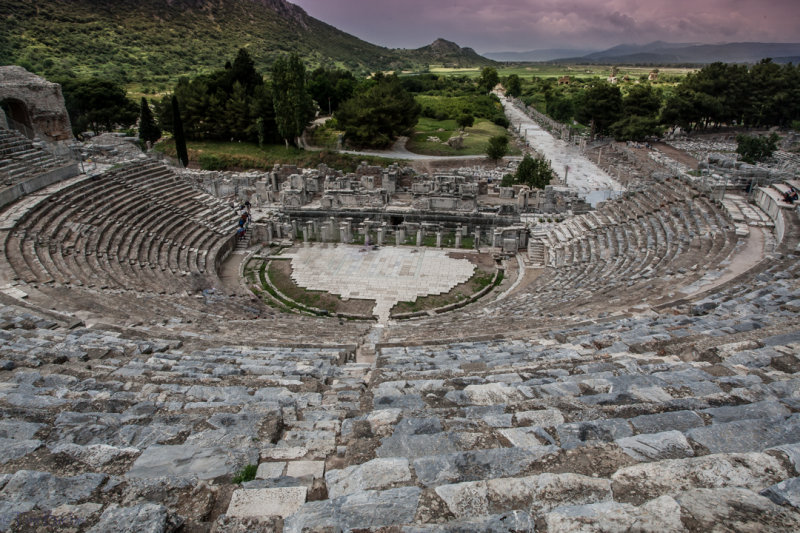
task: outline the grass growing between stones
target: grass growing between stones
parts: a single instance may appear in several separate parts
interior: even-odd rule
[[[237,484],[254,480],[257,472],[258,465],[248,464],[236,473],[232,479],[233,483]]]

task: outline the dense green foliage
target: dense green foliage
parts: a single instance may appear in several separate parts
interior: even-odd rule
[[[622,141],[627,140],[644,141],[647,137],[659,135],[662,129],[659,122],[658,115],[661,105],[660,93],[649,84],[633,85],[623,99],[622,106],[622,118],[613,123],[610,129],[616,139]]]
[[[356,146],[387,147],[397,136],[409,133],[417,121],[422,108],[403,87],[399,79],[395,75],[385,76],[378,74],[371,83],[364,84],[361,90],[352,98],[341,105],[335,117],[339,125],[345,132],[345,138]]]
[[[206,74],[219,67],[219,58],[230,56],[237,48],[248,47],[260,71],[266,71],[276,59],[289,52],[297,52],[306,63],[317,66],[339,66],[364,73],[376,69],[417,67],[413,55],[372,45],[313,18],[296,6],[277,1],[271,6],[247,0],[208,1],[202,0],[38,0],[2,0],[0,9],[0,63],[18,64],[47,77],[74,75],[80,77],[101,76],[122,83],[135,81],[156,86],[184,75]]]
[[[177,98],[174,94],[171,100],[173,134],[177,157],[184,167],[188,166],[189,159],[182,119]]]
[[[474,116],[468,113],[464,113],[456,119],[458,126],[463,130],[474,125],[475,120]]]
[[[708,65],[698,71],[679,78],[654,71],[659,80],[650,84],[645,74],[636,79],[621,78],[621,83],[613,85],[599,78],[585,78],[570,76],[563,85],[556,77],[547,78],[535,77],[529,80],[522,79],[522,101],[536,107],[558,121],[568,123],[574,120],[582,126],[593,127],[594,133],[611,134],[618,140],[641,140],[661,133],[664,128],[679,127],[687,132],[725,125],[754,127],[787,126],[800,119],[800,65],[785,64],[780,65],[766,59],[752,66],[718,63]]]
[[[58,80],[61,84],[66,107],[69,114],[74,134],[78,135],[88,129],[98,133],[105,131],[111,131],[118,127],[126,128],[133,125],[137,120],[139,113],[139,108],[134,101],[127,98],[125,90],[116,83],[106,80],[92,78],[83,80],[73,79]]]
[[[343,68],[362,74],[377,70],[421,70],[428,64],[456,64],[463,67],[494,63],[468,49],[426,47],[416,50],[393,50],[368,43],[309,16],[299,7],[284,1],[218,0],[0,0],[0,64],[17,64],[48,78],[68,76],[87,77],[100,76],[121,83],[139,82],[151,89],[163,90],[182,76],[206,74],[218,68],[219,58],[228,56],[243,46],[249,50],[259,71],[266,72],[275,60],[288,53],[298,53],[306,65]]]
[[[348,71],[340,69],[329,70],[321,67],[313,71],[308,78],[307,88],[310,95],[320,108],[322,113],[331,114],[337,110],[342,102],[352,97],[358,82],[352,73]]]
[[[314,105],[306,85],[306,69],[298,55],[293,54],[287,58],[280,58],[274,64],[272,70],[272,93],[276,124],[279,133],[288,144],[296,145],[296,139],[301,136],[305,128],[314,115]]]
[[[606,134],[610,131],[612,125],[622,117],[622,95],[618,86],[603,82],[599,82],[592,85],[582,94],[582,98],[576,110],[576,119],[583,124],[591,126],[593,133]]]
[[[247,52],[242,49],[232,64],[228,63],[224,69],[192,79],[182,78],[174,89],[174,95],[178,99],[187,139],[194,140],[208,139],[268,142],[278,142],[280,138],[277,131],[271,88],[255,69],[254,63]],[[165,97],[156,109],[161,127],[169,131],[173,131],[171,97]]]
[[[499,82],[499,75],[497,71],[494,67],[488,66],[481,69],[481,74],[478,81],[478,85],[486,92],[491,92],[494,88]]]
[[[514,178],[515,183],[527,185],[533,188],[544,189],[550,182],[553,177],[553,172],[551,166],[545,159],[540,157],[534,158],[529,154],[525,154],[516,171]]]
[[[507,96],[517,97],[521,95],[522,89],[521,81],[520,77],[516,74],[510,74],[506,79],[504,84]]]
[[[161,138],[162,133],[161,130],[156,123],[149,105],[146,98],[142,97],[140,106],[139,127],[139,137],[141,141],[146,142],[154,143]]]
[[[509,145],[509,138],[505,135],[498,135],[490,138],[486,150],[487,157],[493,161],[498,161],[504,157],[508,153]]]
[[[743,161],[753,164],[764,160],[770,157],[777,149],[777,144],[779,137],[774,132],[768,136],[753,136],[741,134],[736,137],[738,145],[736,151]]]

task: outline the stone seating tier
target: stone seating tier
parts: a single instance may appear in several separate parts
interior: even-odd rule
[[[794,393],[800,380],[799,335],[776,334],[765,321],[772,295],[741,296],[702,315],[637,316],[558,330],[527,340],[467,341],[424,346],[378,347],[376,369],[353,362],[352,347],[201,346],[196,338],[160,339],[67,325],[11,305],[0,306],[1,423],[0,484],[0,528],[6,529],[57,511],[98,530],[115,530],[122,515],[134,529],[167,529],[178,522],[189,528],[230,527],[271,527],[279,531],[301,531],[305,528],[374,529],[393,526],[409,531],[484,531],[498,523],[517,531],[570,531],[579,526],[606,531],[645,520],[652,530],[701,531],[713,526],[736,530],[756,518],[762,531],[786,531],[800,527],[800,514],[793,505],[800,462],[800,422]],[[711,333],[716,349],[692,360],[656,354],[656,347],[678,348],[668,342]],[[786,260],[773,269],[788,302],[800,297],[800,291],[786,275],[797,272],[797,263]],[[209,483],[228,485],[230,477],[246,464],[257,465],[256,479],[220,492]],[[765,327],[748,330],[736,307],[748,301],[748,319]],[[680,521],[689,512],[693,522]]]
[[[186,288],[177,275],[213,273],[206,264],[207,252],[221,239],[229,238],[235,219],[223,202],[201,194],[160,164],[144,162],[115,169],[100,177],[82,182],[37,205],[7,239],[6,254],[9,262],[25,282],[72,284],[81,286],[163,293],[182,293]],[[188,261],[191,249],[195,250],[193,261]]]

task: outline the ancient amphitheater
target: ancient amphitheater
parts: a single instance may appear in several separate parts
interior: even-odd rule
[[[84,173],[12,131],[0,130],[0,176],[4,176],[0,230],[4,246],[0,262],[0,531],[326,531],[440,532],[483,531],[800,531],[800,285],[798,281],[800,230],[797,207],[780,202],[781,182],[756,190],[757,206],[736,195],[713,201],[685,174],[642,182],[635,191],[535,234],[517,269],[520,281],[453,312],[384,323],[282,313],[262,305],[245,290],[221,290],[225,260],[233,251],[236,215],[227,203],[203,192],[166,165],[146,158]],[[236,484],[232,478],[249,464],[256,479]]]

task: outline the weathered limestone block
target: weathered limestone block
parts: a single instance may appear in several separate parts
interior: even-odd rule
[[[538,512],[546,512],[565,505],[580,505],[608,501],[612,500],[611,483],[606,479],[598,479],[576,474],[547,474],[518,478],[501,478],[485,481],[467,482],[436,487],[435,491],[445,502],[449,509],[456,517],[463,518],[489,515],[494,509],[528,509]]]
[[[167,508],[162,505],[151,503],[145,503],[131,507],[119,507],[114,503],[104,511],[98,523],[90,529],[88,533],[99,533],[111,531],[123,533],[152,533],[169,532],[177,530],[183,523],[182,518],[169,512]]]
[[[411,482],[411,477],[408,460],[404,458],[390,458],[388,459],[375,459],[362,464],[348,467],[344,469],[328,471],[325,475],[329,498],[335,498],[349,494],[366,490],[389,488],[394,483]]]
[[[567,506],[556,508],[545,516],[548,533],[591,533],[599,531],[627,531],[634,523],[637,531],[643,532],[676,533],[686,531],[681,522],[680,507],[672,497],[664,496],[638,507],[625,503],[607,502],[575,506]]]
[[[779,532],[800,530],[800,515],[790,507],[782,507],[748,489],[731,487],[732,488],[702,489],[691,490],[675,496],[676,501],[680,504],[684,523],[693,531],[762,531]]]
[[[697,488],[741,487],[757,491],[790,477],[781,461],[763,453],[747,453],[745,454],[719,454],[693,458],[667,460],[630,466],[618,470],[612,477],[615,499],[624,502],[640,503],[660,496]]]
[[[306,487],[283,487],[279,488],[247,489],[237,489],[233,494],[227,511],[228,515],[239,518],[254,517],[279,516],[284,518],[292,515],[305,503],[307,491]]]

